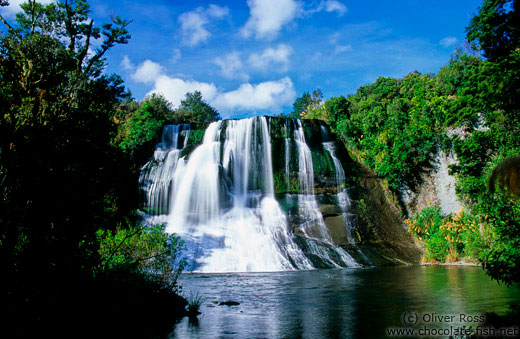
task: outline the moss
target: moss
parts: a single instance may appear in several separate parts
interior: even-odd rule
[[[291,176],[287,177],[285,172],[279,171],[273,174],[274,186],[274,190],[276,194],[283,194],[287,193],[292,194],[296,194],[300,193],[300,187],[299,178],[296,176]]]
[[[191,130],[189,134],[188,141],[185,148],[181,151],[180,157],[183,157],[189,155],[197,146],[201,144],[204,136],[205,130],[203,129],[193,129],[195,130]]]
[[[322,148],[320,149],[311,151],[313,165],[314,171],[315,176],[322,177],[330,177],[336,175],[336,171],[334,163],[332,158],[328,152]]]
[[[187,145],[196,145],[201,144],[204,136],[205,130],[203,129],[196,129],[190,131]]]

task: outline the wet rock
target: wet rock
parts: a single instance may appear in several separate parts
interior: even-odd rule
[[[348,244],[348,240],[344,223],[343,216],[339,215],[334,216],[328,216],[323,219],[334,243],[341,245],[344,244]]]
[[[221,306],[233,306],[240,305],[240,303],[236,301],[229,300],[229,301],[220,302],[218,305]]]
[[[323,205],[319,205],[319,207],[320,211],[325,218],[330,216],[332,217],[337,216],[341,214],[341,210],[339,206],[331,204],[321,204]]]

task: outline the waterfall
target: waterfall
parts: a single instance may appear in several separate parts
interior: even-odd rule
[[[353,267],[358,265],[347,252],[335,244],[327,229],[314,192],[314,170],[311,150],[307,144],[302,123],[297,119],[286,120],[283,126],[283,143],[284,153],[281,176],[285,176],[288,191],[291,174],[291,144],[298,157],[293,159],[301,192],[297,196],[299,225],[290,224],[274,192],[273,154],[279,154],[279,150],[273,149],[270,130],[270,119],[264,116],[245,119],[219,121],[210,124],[206,130],[201,144],[188,154],[181,156],[190,136],[189,125],[178,125],[166,126],[163,131],[162,143],[157,146],[153,159],[143,167],[140,178],[140,186],[143,191],[148,223],[166,223],[166,231],[180,236],[186,243],[186,255],[191,265],[189,270],[204,272],[274,271],[301,269],[312,269],[317,260],[329,267]],[[344,181],[344,172],[337,171],[337,182]]]
[[[180,153],[185,146],[189,136],[190,124],[184,124],[182,125],[168,125],[164,126],[162,136],[162,142],[156,146],[153,159],[143,166],[139,179],[139,185],[141,189],[145,194],[146,206],[148,206],[148,213],[154,215],[163,215],[168,213],[168,209],[170,194],[170,187],[172,183],[173,174],[178,162]],[[184,139],[181,150],[178,146],[180,139]]]
[[[335,267],[348,266],[357,266],[355,260],[344,250],[340,247],[334,244],[325,224],[322,213],[320,211],[314,193],[314,175],[311,150],[306,142],[304,131],[301,120],[296,120],[296,125],[294,129],[294,137],[298,151],[299,179],[301,192],[298,197],[299,201],[299,212],[303,222],[301,226],[301,230],[309,241],[307,241],[311,253],[316,255]],[[329,247],[340,257],[340,262],[329,255],[328,251],[324,251],[324,247]],[[322,242],[327,246],[319,246]]]
[[[337,201],[342,213],[342,215],[347,232],[348,239],[351,244],[355,244],[353,235],[352,214],[350,211],[351,207],[351,202],[346,189],[344,186],[345,180],[345,175],[343,167],[340,161],[335,154],[335,146],[334,142],[323,142],[323,147],[330,155],[333,160],[334,166],[335,166],[337,191],[336,197]]]
[[[177,234],[184,238],[191,249],[193,270],[207,272],[252,271],[274,271],[294,269],[309,269],[313,266],[295,243],[287,225],[286,218],[274,196],[271,143],[266,117],[258,117],[248,119],[227,121],[225,128],[221,122],[212,123],[205,132],[203,143],[193,151],[188,160],[180,159],[174,174],[174,184],[172,192],[171,212],[168,218],[167,231]]]
[[[287,121],[285,121],[284,126],[284,142],[285,160],[284,165],[285,163],[284,171],[285,169],[286,188],[288,192],[290,189],[290,139],[288,130]]]
[[[334,141],[330,141],[330,136],[328,130],[320,123],[323,143],[322,144],[324,148],[329,154],[333,161],[335,169],[335,175],[337,191],[336,195],[336,199],[341,210],[344,224],[346,231],[348,242],[352,245],[356,244],[354,233],[353,216],[351,212],[351,201],[345,186],[345,172],[340,160],[336,157],[336,145]],[[370,259],[357,247],[356,250],[366,263],[371,263]]]

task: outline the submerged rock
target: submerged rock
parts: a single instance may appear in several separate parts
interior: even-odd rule
[[[236,301],[229,300],[229,301],[220,302],[218,305],[221,306],[235,306],[240,305],[240,303]]]

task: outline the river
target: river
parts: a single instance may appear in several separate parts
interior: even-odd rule
[[[389,328],[444,329],[476,326],[471,317],[490,311],[506,314],[510,302],[520,301],[520,290],[507,287],[492,280],[479,267],[457,266],[405,266],[401,267],[381,267],[357,269],[335,269],[263,273],[193,274],[183,274],[180,279],[185,294],[201,294],[204,299],[201,308],[202,313],[195,322],[185,318],[175,325],[171,338],[374,338],[385,337]],[[240,305],[228,306],[217,304],[226,301],[237,301]]]

